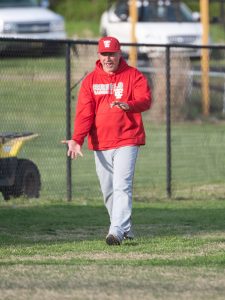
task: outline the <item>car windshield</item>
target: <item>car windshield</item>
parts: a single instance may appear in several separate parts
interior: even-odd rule
[[[167,4],[163,2],[161,3],[151,2],[144,0],[138,2],[138,21],[141,22],[194,22],[191,10],[183,3]],[[115,10],[115,14],[121,19],[125,20],[125,16],[128,16],[129,12],[128,3],[126,2],[121,2],[116,6]]]
[[[35,0],[0,0],[0,6],[1,8],[14,7],[35,7],[39,5],[39,1]]]

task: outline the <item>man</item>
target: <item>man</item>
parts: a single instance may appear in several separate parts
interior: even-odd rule
[[[132,207],[132,194],[134,170],[139,147],[145,144],[145,134],[142,120],[141,113],[149,109],[151,102],[151,93],[146,79],[141,72],[135,68],[128,66],[121,54],[120,43],[115,37],[104,37],[99,40],[98,47],[98,55],[99,59],[96,63],[94,71],[87,75],[83,81],[79,92],[75,118],[74,123],[74,132],[71,140],[63,142],[68,144],[68,156],[75,160],[78,156],[83,156],[82,147],[85,137],[88,136],[88,145],[89,149],[94,150],[96,169],[104,199],[104,202],[109,214],[110,220],[110,225],[106,241],[107,245],[120,245],[124,239],[133,239],[131,219]]]

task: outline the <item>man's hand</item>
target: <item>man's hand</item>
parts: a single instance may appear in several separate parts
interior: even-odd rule
[[[73,159],[77,159],[79,155],[80,156],[83,157],[83,154],[81,150],[82,147],[77,142],[73,140],[62,140],[61,143],[69,145],[68,146],[68,150],[67,155]]]
[[[115,106],[125,111],[128,111],[130,107],[129,106],[127,103],[118,101],[113,101],[110,105],[112,109],[114,106]]]

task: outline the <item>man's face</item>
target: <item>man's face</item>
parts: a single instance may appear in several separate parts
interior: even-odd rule
[[[102,65],[103,66],[103,70],[107,73],[111,73],[115,72],[118,68],[119,62],[121,56],[121,52],[105,52],[103,53],[98,53],[99,58]]]

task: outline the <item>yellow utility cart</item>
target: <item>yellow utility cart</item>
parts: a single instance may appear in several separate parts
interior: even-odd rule
[[[32,161],[27,159],[17,158],[19,152],[26,141],[31,140],[39,136],[36,134],[29,132],[17,133],[19,132],[10,132],[8,133],[0,133],[0,190],[5,200],[9,200],[12,197],[16,198],[23,196],[29,198],[38,198],[40,193],[41,183],[40,173],[37,166]]]

